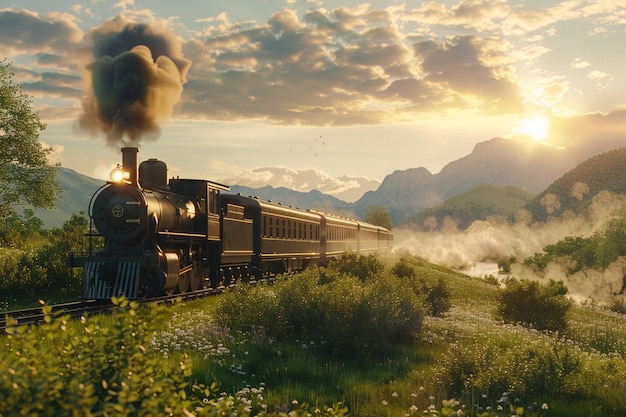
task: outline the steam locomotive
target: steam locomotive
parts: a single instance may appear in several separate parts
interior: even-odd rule
[[[91,299],[104,299],[122,295],[131,299],[167,294],[181,293],[231,284],[238,280],[257,280],[264,277],[301,270],[308,266],[321,265],[347,251],[363,254],[385,253],[391,249],[393,234],[383,227],[311,210],[303,210],[250,197],[230,194],[228,186],[205,180],[172,178],[167,181],[167,164],[155,159],[146,160],[137,167],[138,148],[122,148],[122,165],[112,172],[110,180],[92,195],[89,206],[90,230],[95,226],[97,233],[90,231],[89,236],[104,236],[103,249],[71,257],[70,266],[84,268],[84,297]]]

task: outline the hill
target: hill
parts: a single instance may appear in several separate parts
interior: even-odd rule
[[[626,194],[626,148],[619,148],[593,157],[581,163],[556,180],[527,204],[525,208],[531,212],[535,221],[544,221],[550,216],[560,216],[566,211],[571,211],[575,213],[580,213],[588,207],[593,197],[603,190],[616,194]]]
[[[577,163],[578,155],[569,154],[563,150],[542,145],[533,141],[495,138],[488,141],[477,144],[470,155],[447,164],[440,173],[434,175],[424,168],[411,169],[403,171],[396,171],[385,178],[381,185],[376,191],[367,193],[354,204],[355,212],[362,214],[372,204],[388,207],[394,223],[400,223],[411,215],[421,210],[435,206],[452,197],[468,191],[481,184],[491,184],[498,187],[513,186],[530,193],[540,193],[553,181]]]
[[[305,209],[314,209],[329,212],[336,212],[339,210],[346,210],[349,204],[337,198],[322,193],[316,190],[305,192],[296,191],[283,187],[275,188],[271,186],[267,186],[259,188],[252,188],[238,185],[230,186],[230,193],[235,194],[240,194],[246,196],[255,196],[261,199],[283,204],[288,206],[299,207]]]
[[[482,184],[469,191],[446,200],[438,206],[424,210],[408,218],[405,223],[418,230],[430,230],[441,229],[444,225],[446,218],[452,220],[459,229],[466,229],[474,220],[483,220],[490,216],[502,216],[508,218],[530,201],[535,195],[519,188],[511,186],[499,187],[489,184]]]
[[[61,187],[62,191],[61,195],[57,198],[54,209],[34,209],[35,215],[44,222],[44,227],[48,229],[62,226],[64,222],[70,218],[72,213],[78,214],[82,211],[87,213],[90,199],[93,194],[98,188],[104,184],[104,181],[92,178],[81,174],[73,170],[61,167],[57,170],[56,179]],[[21,214],[21,209],[17,207],[18,214]]]

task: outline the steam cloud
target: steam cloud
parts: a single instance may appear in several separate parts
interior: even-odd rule
[[[180,100],[187,72],[192,62],[183,57],[181,44],[169,30],[153,28],[145,24],[128,23],[119,18],[106,22],[92,32],[94,62],[87,66],[88,89],[83,104],[83,113],[78,124],[93,133],[104,132],[110,145],[136,144],[144,137],[157,138],[160,132],[158,123],[170,117],[174,107]]]
[[[586,270],[570,275],[566,272],[567,266],[557,262],[550,263],[543,272],[536,272],[522,263],[523,259],[536,253],[540,253],[546,245],[555,243],[567,236],[590,236],[617,210],[626,208],[626,196],[612,193],[605,190],[595,195],[591,200],[587,215],[564,215],[544,223],[533,223],[531,214],[521,209],[513,224],[495,219],[488,221],[475,221],[470,227],[463,231],[449,227],[440,231],[418,232],[407,229],[394,229],[394,252],[416,255],[434,263],[457,269],[469,269],[478,261],[492,261],[512,255],[517,257],[518,263],[512,265],[511,274],[519,278],[525,278],[545,282],[551,279],[564,281],[571,295],[585,299],[590,297],[596,300],[607,300],[617,297],[626,299],[626,295],[620,293],[626,279],[626,259],[620,258],[603,271]],[[585,184],[580,183],[571,191],[576,194],[589,192]],[[547,204],[546,209],[554,209],[553,205]],[[553,198],[549,203],[556,203]]]

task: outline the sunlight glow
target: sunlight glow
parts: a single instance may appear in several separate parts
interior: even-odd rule
[[[533,116],[521,120],[517,126],[513,129],[512,133],[515,135],[525,135],[542,144],[547,138],[550,127],[550,122],[548,118],[544,116]]]

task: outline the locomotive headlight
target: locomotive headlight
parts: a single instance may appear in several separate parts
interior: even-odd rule
[[[130,173],[123,171],[122,167],[118,164],[116,168],[111,171],[110,176],[111,181],[116,183],[120,183],[124,180],[130,178]]]
[[[194,218],[196,214],[195,206],[192,201],[188,201],[185,206],[186,206],[188,216],[192,219]]]

